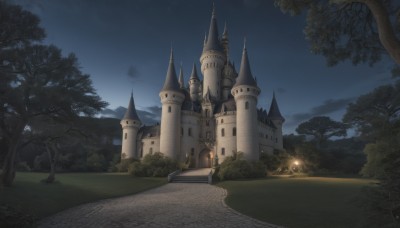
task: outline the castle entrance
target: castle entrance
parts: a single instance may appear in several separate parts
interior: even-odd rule
[[[208,149],[204,149],[199,153],[198,162],[198,168],[211,168],[213,156],[213,152],[212,151]]]

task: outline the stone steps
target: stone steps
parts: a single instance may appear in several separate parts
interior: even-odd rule
[[[208,176],[182,176],[178,175],[173,177],[171,182],[174,183],[208,183]]]

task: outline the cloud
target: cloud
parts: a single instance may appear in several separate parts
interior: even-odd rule
[[[131,65],[128,69],[127,76],[132,79],[135,79],[139,77],[139,72],[135,66]]]
[[[137,113],[142,123],[146,125],[153,125],[160,122],[161,118],[161,107],[157,106],[152,106],[145,108],[148,110],[141,110],[137,109]],[[100,117],[106,117],[113,118],[122,119],[126,112],[127,108],[120,106],[113,110],[114,109],[105,109],[100,113]]]
[[[290,126],[298,125],[298,124],[307,120],[315,116],[319,116],[326,115],[333,113],[337,111],[342,110],[347,107],[348,104],[352,102],[356,98],[346,98],[342,99],[329,99],[325,101],[324,102],[324,103],[318,106],[313,107],[309,112],[305,113],[297,113],[290,116],[289,116],[288,120],[286,124]]]

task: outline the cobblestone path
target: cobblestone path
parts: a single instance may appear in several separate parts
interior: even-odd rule
[[[226,195],[226,190],[221,188],[206,184],[199,184],[172,183],[134,195],[99,201],[71,208],[44,219],[39,224],[40,228],[55,227],[59,228],[66,227],[97,227],[117,228],[128,227],[152,227],[156,228],[163,227],[228,227],[278,227],[251,218],[241,214],[226,206],[224,202]]]

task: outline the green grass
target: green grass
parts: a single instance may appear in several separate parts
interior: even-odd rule
[[[49,184],[39,182],[49,174],[44,173],[24,173],[18,172],[13,187],[5,188],[0,188],[0,204],[7,204],[14,207],[39,219],[77,205],[98,200],[132,194],[162,185],[166,183],[166,178],[135,178],[127,174],[109,173],[78,173],[56,174],[57,183]]]
[[[356,198],[363,186],[369,186],[373,181],[368,179],[346,178],[308,177],[303,177],[299,178],[273,178],[253,180],[233,181],[227,181],[216,184],[226,189],[228,193],[226,200],[227,205],[240,212],[247,215],[273,224],[296,228],[308,227],[338,228],[353,227],[357,227],[363,218],[362,209],[357,206],[355,202]]]

